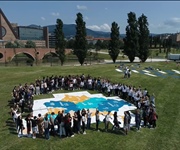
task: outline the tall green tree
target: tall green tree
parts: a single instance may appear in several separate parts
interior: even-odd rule
[[[149,35],[150,33],[148,27],[149,23],[148,25],[147,17],[143,14],[138,18],[139,32],[139,49],[138,56],[142,62],[145,62],[147,58],[148,58],[150,54],[149,49]]]
[[[56,27],[55,32],[54,30],[56,40],[55,43],[55,47],[56,53],[57,53],[59,58],[61,62],[61,67],[64,63],[66,58],[65,52],[65,48],[66,44],[63,31],[63,23],[61,19],[57,19],[56,22]]]
[[[118,56],[120,52],[120,42],[119,35],[120,35],[119,31],[119,27],[117,23],[115,22],[112,23],[111,32],[111,36],[110,34],[111,39],[109,45],[109,49],[108,47],[109,51],[109,56],[110,54],[111,58],[113,61],[115,63]]]
[[[77,57],[80,64],[83,65],[84,62],[87,55],[87,47],[86,32],[86,25],[85,27],[86,23],[83,21],[83,17],[81,13],[77,13],[76,24],[76,31],[75,40],[74,49],[74,53]]]
[[[139,45],[138,32],[138,23],[136,18],[136,14],[134,12],[130,12],[129,14],[128,12],[128,21],[127,19],[128,25],[126,27],[126,37],[124,39],[124,51],[125,55],[127,55],[131,63],[132,62],[133,62],[135,58],[138,54]]]

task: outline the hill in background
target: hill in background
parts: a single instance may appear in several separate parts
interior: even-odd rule
[[[63,27],[63,31],[65,35],[66,38],[68,39],[75,36],[76,32],[76,27],[75,29],[76,25],[74,24],[64,24]],[[87,36],[91,36],[97,38],[109,38],[110,36],[110,32],[96,31],[94,31],[90,29],[86,28]],[[53,36],[54,32],[54,31],[56,27],[56,25],[49,25],[44,27],[48,27],[49,31],[49,34],[50,32]],[[120,32],[120,38],[124,38],[125,36],[125,34],[121,34]],[[35,25],[30,25],[30,27],[35,27],[39,28],[39,26]],[[150,34],[153,36],[158,35],[156,34]]]

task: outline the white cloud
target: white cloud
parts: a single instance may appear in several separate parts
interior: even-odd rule
[[[85,20],[89,20],[90,19],[86,16],[85,15]]]
[[[180,18],[176,17],[174,17],[169,19],[165,21],[164,20],[164,24],[169,26],[174,27],[180,26]]]
[[[104,25],[97,26],[99,25],[95,25],[87,26],[87,28],[88,28],[95,31],[104,31],[108,32],[112,29],[111,28],[107,23],[102,24]]]
[[[42,20],[46,20],[45,17],[41,17]]]
[[[77,9],[80,10],[87,10],[87,7],[82,5],[77,5]]]
[[[57,12],[52,12],[51,15],[54,16],[59,16],[59,13]]]

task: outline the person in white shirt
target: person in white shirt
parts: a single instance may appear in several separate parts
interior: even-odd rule
[[[110,111],[107,112],[109,113],[105,116],[104,120],[105,126],[105,130],[107,133],[109,125],[110,121],[111,118],[112,120],[112,117],[110,115]],[[102,113],[102,115],[103,115],[103,114]]]
[[[83,134],[86,134],[85,128],[86,118],[85,113],[83,113],[82,116],[82,128]]]
[[[90,129],[91,121],[91,116],[92,112],[90,112],[89,108],[87,111],[87,129]]]
[[[18,111],[16,112],[14,112],[14,117],[13,115],[14,118],[17,131],[18,131],[18,117],[22,114]]]

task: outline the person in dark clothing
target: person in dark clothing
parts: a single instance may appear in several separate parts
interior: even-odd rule
[[[114,118],[113,123],[114,123],[113,128],[113,131],[116,126],[116,128],[120,128],[119,123],[117,118],[118,116],[117,117],[117,112],[114,112],[114,116],[113,114]]]
[[[35,115],[33,119],[31,119],[32,125],[33,137],[31,138],[35,139],[36,138],[37,128],[37,117]]]
[[[70,136],[73,137],[74,137],[74,135],[71,128],[71,119],[72,119],[69,113],[65,116],[64,122],[65,124],[64,123],[66,133],[66,137]]]
[[[131,117],[131,115],[129,111],[127,111],[127,115],[129,116],[128,123],[128,130],[130,130]]]
[[[143,110],[143,115],[144,127],[146,127],[148,122],[148,107],[144,107]]]
[[[99,131],[99,125],[100,119],[99,110],[96,110],[95,116],[96,118],[96,130]]]
[[[51,129],[51,133],[54,137],[55,135],[55,130],[54,128],[55,124],[55,120],[56,116],[54,112],[52,112],[50,117]]]
[[[137,131],[140,131],[140,127],[141,119],[140,110],[138,109],[136,110],[135,119]]]
[[[80,113],[80,110],[77,111],[78,123],[78,134],[80,132],[81,128],[81,121],[82,117]]]
[[[61,132],[60,131],[60,125],[62,118],[61,112],[59,110],[58,114],[55,119],[55,124],[58,126],[57,133]]]
[[[73,129],[74,133],[81,133],[79,132],[78,123],[78,117],[76,112],[74,112],[73,121]]]
[[[31,137],[31,133],[30,135],[31,129],[31,116],[32,115],[28,114],[25,120],[26,120],[27,132],[28,137]]]
[[[18,116],[18,137],[22,137],[23,135],[23,130],[24,126],[23,125],[22,116],[20,116],[22,115]],[[19,133],[21,130],[21,135],[19,135]]]

